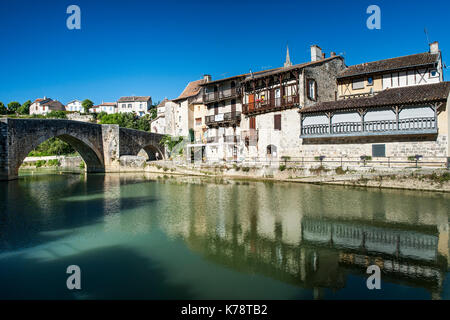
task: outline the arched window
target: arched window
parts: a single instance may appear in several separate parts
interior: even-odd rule
[[[310,100],[316,101],[317,99],[317,82],[313,79],[308,79],[307,82],[307,95]]]

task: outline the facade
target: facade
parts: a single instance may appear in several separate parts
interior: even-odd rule
[[[241,134],[240,155],[242,160],[268,161],[279,160],[283,157],[295,158],[300,156],[301,144],[295,137],[300,136],[300,116],[297,109],[307,108],[321,102],[334,100],[337,94],[337,87],[336,80],[338,75],[345,67],[343,58],[333,53],[327,59],[319,46],[313,45],[311,49],[311,61],[302,64],[292,65],[288,50],[284,67],[256,74],[247,75],[242,82],[243,94],[243,101],[241,126]]]
[[[152,100],[150,96],[133,96],[129,97],[122,97],[117,101],[118,111],[120,113],[128,113],[135,112],[139,117],[149,114],[152,104]]]
[[[84,110],[82,106],[82,102],[78,100],[74,100],[70,102],[66,105],[66,111],[75,112],[84,113]]]
[[[176,124],[175,129],[175,135],[188,137],[192,140],[195,140],[194,137],[190,137],[192,133],[189,132],[194,130],[194,124],[195,120],[194,111],[195,110],[202,106],[203,102],[202,97],[202,89],[201,85],[209,81],[211,76],[205,75],[203,79],[198,80],[190,82],[183,91],[180,96],[173,100],[171,100],[179,106],[174,110],[173,116]],[[198,108],[194,108],[195,105]]]
[[[150,130],[151,132],[164,134],[166,130],[166,123],[165,118],[166,106],[165,108],[166,102],[167,104],[169,100],[166,97],[156,108],[157,113],[156,114],[156,118],[150,121]]]
[[[51,100],[53,99],[45,97],[42,99],[37,99],[31,104],[30,109],[30,115],[43,115],[47,114],[52,111],[64,111],[66,110],[64,105],[60,102],[56,100]]]
[[[205,125],[207,129],[206,133],[205,156],[209,161],[236,161],[238,158],[238,148],[240,141],[240,129],[242,106],[242,97],[241,84],[247,75],[243,74],[236,76],[214,81],[209,81],[203,85],[203,92],[202,99],[206,107]]]
[[[108,114],[111,114],[118,113],[117,103],[113,102],[102,102],[101,104],[97,106],[98,112],[104,112]]]
[[[369,156],[374,157],[411,157],[417,155],[429,158],[449,157],[448,131],[449,123],[448,110],[449,82],[443,82],[442,60],[437,41],[430,45],[430,51],[423,53],[351,66],[342,71],[337,79],[339,95],[335,101],[324,102],[303,108],[299,112],[301,116],[301,130],[300,139],[302,156],[349,157]]]

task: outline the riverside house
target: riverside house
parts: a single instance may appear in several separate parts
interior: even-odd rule
[[[322,102],[300,109],[301,121],[300,146],[301,156],[352,157],[366,156],[377,157],[396,157],[403,158],[418,155],[429,158],[448,157],[450,152],[448,136],[449,119],[448,114],[448,98],[450,90],[450,82],[443,82],[442,58],[438,43],[434,41],[427,52],[365,63],[348,67],[337,76],[338,95],[335,101]]]
[[[150,130],[151,132],[164,134],[166,130],[165,112],[166,108],[165,105],[170,101],[166,98],[156,106],[156,118],[150,121]]]
[[[337,94],[337,87],[336,80],[338,75],[345,67],[344,58],[332,52],[327,59],[319,46],[313,45],[311,49],[311,61],[294,65],[290,62],[289,49],[286,55],[286,60],[283,67],[256,74],[247,75],[242,81],[243,104],[242,109],[242,118],[240,123],[241,131],[241,153],[242,159],[263,161],[279,160],[283,157],[299,157],[302,147],[297,138],[300,134],[300,118],[298,108],[307,108],[324,101],[334,100]]]

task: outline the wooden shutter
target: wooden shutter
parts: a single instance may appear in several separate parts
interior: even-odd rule
[[[278,115],[274,115],[274,130],[281,130],[281,116],[280,114]]]
[[[250,117],[249,120],[250,120],[249,123],[249,128],[252,129],[256,129],[256,118],[254,117]]]

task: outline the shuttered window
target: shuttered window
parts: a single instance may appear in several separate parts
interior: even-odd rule
[[[385,149],[385,144],[373,144],[372,147],[372,157],[384,157],[386,156]]]
[[[252,129],[256,129],[256,118],[254,117],[250,117],[249,120],[249,128]]]
[[[274,130],[281,130],[281,115],[274,115]]]

